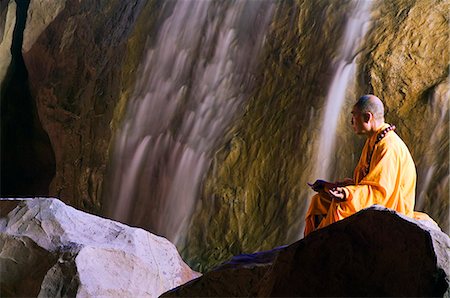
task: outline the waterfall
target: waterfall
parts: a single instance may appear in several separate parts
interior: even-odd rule
[[[357,0],[354,9],[347,22],[344,35],[342,41],[338,54],[338,59],[336,69],[326,98],[325,109],[323,116],[317,157],[315,178],[331,179],[331,174],[333,170],[333,164],[336,134],[340,112],[346,97],[346,91],[355,74],[357,50],[369,27],[371,1],[361,0]]]
[[[148,48],[140,69],[134,92],[129,101],[122,126],[116,134],[107,188],[108,202],[107,215],[117,220],[146,228],[153,232],[164,236],[175,243],[182,241],[183,235],[198,197],[201,183],[209,166],[212,152],[248,96],[254,79],[258,58],[271,17],[274,5],[273,1],[165,1],[163,9],[168,12],[151,44]]]
[[[427,207],[431,209],[432,214],[440,214],[442,206],[433,204],[435,197],[441,197],[448,196],[448,187],[449,183],[448,168],[448,162],[443,164],[442,161],[448,160],[448,130],[449,114],[449,106],[450,90],[442,94],[436,89],[429,96],[429,100],[430,104],[426,112],[427,126],[430,127],[430,138],[427,144],[426,149],[416,161],[418,175],[417,186],[417,192],[415,210],[423,210]],[[431,206],[425,206],[429,203]],[[443,139],[447,141],[443,143]]]

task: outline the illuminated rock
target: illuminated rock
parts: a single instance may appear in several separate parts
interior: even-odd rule
[[[156,297],[166,291],[200,275],[191,270],[181,259],[174,245],[167,240],[141,229],[130,227],[117,222],[82,212],[66,205],[57,199],[47,198],[36,198],[22,203],[0,221],[1,241],[1,256],[0,260],[2,292],[8,295],[35,295],[39,293],[22,292],[24,287],[31,283],[35,290],[40,290],[39,295],[43,297],[68,296],[78,295],[96,297],[100,296],[133,297]]]
[[[16,5],[14,1],[2,1],[0,4],[0,84],[2,83],[6,74],[11,61],[11,50],[13,31],[16,19]]]

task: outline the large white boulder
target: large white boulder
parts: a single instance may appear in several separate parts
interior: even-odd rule
[[[0,220],[0,281],[2,285],[1,295],[38,295],[32,291],[38,285],[39,296],[44,297],[70,296],[87,297],[107,296],[112,297],[155,297],[200,275],[193,271],[183,262],[174,245],[164,238],[152,234],[142,229],[130,227],[120,223],[82,212],[66,205],[57,199],[47,198],[36,198],[23,201],[5,217]]]

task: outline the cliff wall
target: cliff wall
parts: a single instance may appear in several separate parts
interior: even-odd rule
[[[185,258],[197,269],[204,269],[240,253],[268,249],[297,240],[302,235],[303,217],[310,193],[305,183],[313,180],[312,174],[317,165],[315,160],[328,87],[335,70],[336,53],[352,6],[352,1],[320,1],[298,0],[280,2],[274,15],[260,61],[256,87],[240,116],[231,126],[212,154],[211,166],[201,186],[201,193],[185,242],[181,247]],[[139,64],[146,44],[154,42],[155,31],[164,18],[161,1],[52,1],[52,6],[44,5],[46,1],[32,0],[29,5],[22,50],[29,88],[29,96],[35,107],[20,106],[12,97],[5,94],[7,80],[2,77],[2,101],[12,102],[15,110],[36,113],[32,126],[39,130],[41,124],[45,134],[38,133],[43,144],[37,151],[27,153],[29,159],[45,160],[47,178],[37,182],[40,188],[74,206],[99,213],[107,200],[103,191],[114,132],[120,122],[139,70]],[[353,89],[349,88],[338,127],[336,154],[339,158],[333,165],[336,178],[351,176],[364,141],[355,137],[349,128],[349,110],[359,94],[371,92],[386,101],[387,121],[396,125],[398,132],[410,149],[418,169],[417,209],[429,213],[448,234],[449,230],[448,208],[449,121],[448,105],[449,93],[449,43],[448,14],[450,1],[419,0],[375,1],[372,10],[369,30],[358,50],[358,67]],[[7,50],[11,43],[15,9],[15,1],[2,1],[0,16],[0,72],[14,64]],[[17,176],[18,184],[32,191],[28,181]],[[20,146],[25,146],[30,138],[23,135]]]

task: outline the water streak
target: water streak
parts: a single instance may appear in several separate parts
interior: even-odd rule
[[[369,27],[370,15],[371,1],[361,0],[355,1],[355,7],[347,22],[343,40],[338,55],[338,60],[335,73],[327,95],[325,109],[323,117],[317,157],[315,178],[330,179],[333,171],[334,154],[336,134],[340,112],[346,97],[348,86],[355,74],[357,50]]]
[[[153,46],[149,48],[143,63],[133,96],[130,100],[122,127],[117,134],[107,192],[109,204],[107,214],[117,220],[146,228],[153,232],[164,236],[175,243],[180,242],[196,201],[200,186],[210,162],[210,155],[250,92],[258,57],[271,16],[274,3],[270,1],[167,1],[163,9],[172,10],[167,19],[163,22]]]
[[[417,168],[418,174],[417,195],[415,209],[423,211],[430,196],[434,201],[433,194],[435,197],[440,187],[444,188],[444,192],[446,192],[445,187],[448,183],[449,178],[448,175],[442,175],[441,173],[447,174],[448,162],[442,166],[442,160],[448,160],[448,154],[446,159],[441,156],[443,152],[448,152],[448,142],[445,148],[441,147],[442,140],[448,139],[448,122],[449,108],[448,101],[450,93],[441,94],[435,90],[430,96],[430,106],[428,107],[427,116],[429,127],[433,127],[427,146],[427,150],[422,154],[418,161]],[[442,210],[428,210],[435,214],[439,214]],[[448,197],[448,193],[442,195]],[[434,187],[438,189],[429,189]]]

